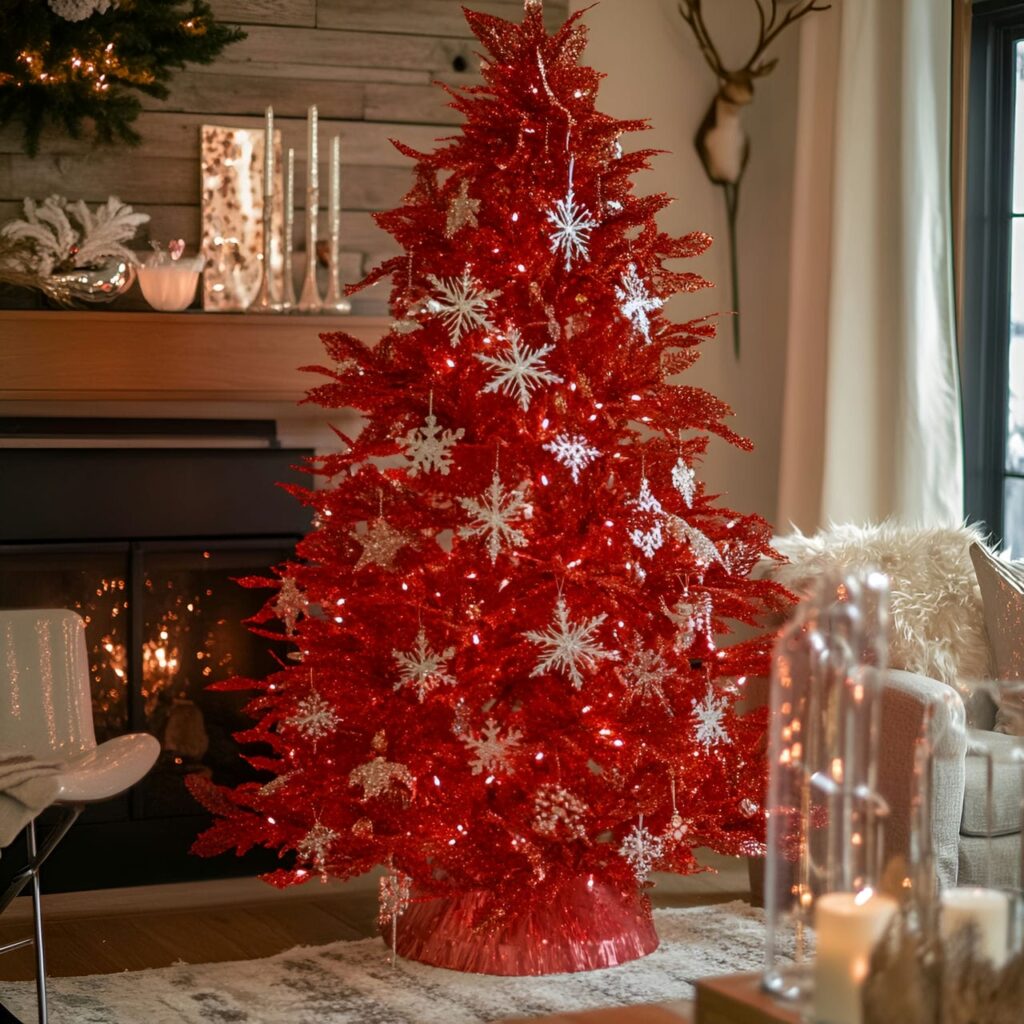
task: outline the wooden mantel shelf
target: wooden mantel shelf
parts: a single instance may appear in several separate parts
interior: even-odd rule
[[[297,368],[328,362],[319,333],[342,330],[371,343],[385,335],[389,321],[384,317],[112,312],[108,311],[6,311],[0,311],[0,401],[207,401],[298,402],[319,378]]]

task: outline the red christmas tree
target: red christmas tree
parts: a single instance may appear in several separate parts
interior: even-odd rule
[[[670,238],[654,222],[668,198],[634,196],[631,177],[646,167],[653,151],[623,152],[619,138],[646,123],[617,120],[594,110],[599,74],[577,64],[586,36],[577,14],[549,37],[538,0],[528,0],[522,25],[474,12],[466,16],[485,49],[484,85],[451,92],[465,127],[433,154],[398,148],[416,161],[415,182],[402,207],[377,218],[406,251],[372,273],[360,287],[390,275],[396,323],[376,348],[340,332],[323,338],[334,365],[310,368],[330,378],[308,400],[366,413],[363,430],[315,466],[327,485],[297,493],[315,512],[315,527],[275,579],[248,582],[279,587],[256,622],[279,620],[296,647],[294,661],[263,681],[231,680],[220,688],[258,690],[249,707],[259,724],[238,738],[264,744],[273,754],[249,759],[276,778],[226,791],[200,782],[193,790],[220,818],[195,844],[202,855],[263,845],[295,856],[268,880],[280,885],[391,866],[383,890],[387,915],[433,896],[436,928],[479,925],[513,943],[538,937],[544,912],[557,907],[562,937],[569,903],[583,939],[615,924],[615,900],[644,918],[645,902],[635,899],[652,869],[692,873],[698,844],[731,854],[757,853],[763,844],[764,716],[736,714],[744,676],[767,670],[771,636],[720,647],[715,637],[788,603],[785,591],[749,577],[755,562],[771,552],[766,522],[719,506],[694,475],[711,433],[750,448],[725,422],[730,409],[705,391],[675,382],[715,330],[707,319],[674,325],[661,311],[667,295],[708,286],[698,275],[667,269],[664,261],[700,255],[711,242],[703,233]],[[452,966],[512,971],[593,965],[585,958],[499,964],[482,953],[447,959]],[[404,951],[431,959],[410,931]],[[600,913],[580,907],[587,893],[604,900]],[[460,907],[459,925],[442,917]]]

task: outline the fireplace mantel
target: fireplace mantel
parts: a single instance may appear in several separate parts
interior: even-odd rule
[[[328,362],[318,334],[341,329],[371,343],[387,332],[388,320],[382,317],[167,313],[140,313],[97,311],[6,311],[0,311],[0,402],[92,403],[101,402],[211,402],[296,403],[318,378],[297,368]]]

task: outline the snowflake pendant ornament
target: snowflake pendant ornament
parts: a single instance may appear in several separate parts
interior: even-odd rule
[[[443,475],[448,475],[452,462],[452,450],[456,444],[464,435],[464,429],[441,429],[433,412],[431,395],[428,414],[424,425],[411,430],[397,442],[410,462],[408,470],[410,476],[416,476],[422,470],[425,474],[436,471]]]
[[[643,338],[646,344],[651,344],[649,314],[663,306],[663,300],[648,293],[644,283],[637,273],[636,265],[631,262],[621,279],[623,287],[615,286],[615,292],[620,302],[620,311],[625,318],[630,321],[635,329]]]
[[[516,396],[524,412],[529,409],[533,391],[542,383],[562,383],[563,379],[543,366],[544,357],[554,350],[554,345],[544,345],[537,349],[532,349],[520,344],[521,336],[515,328],[508,330],[509,349],[493,356],[485,353],[477,353],[476,358],[498,373],[483,389],[483,393],[494,393],[499,391]]]
[[[638,822],[625,837],[618,852],[633,870],[638,883],[642,886],[647,882],[654,865],[663,856],[664,846],[662,838],[651,833],[643,824],[643,815],[640,815]]]
[[[320,875],[323,881],[327,882],[326,860],[331,845],[338,837],[338,833],[317,821],[313,827],[299,842],[295,848],[300,861],[311,864]]]
[[[630,531],[630,540],[648,558],[652,558],[657,550],[663,546],[664,540],[662,525],[665,515],[662,505],[652,493],[648,479],[643,476],[638,498],[628,502],[646,515],[648,525],[635,528]]]
[[[276,597],[273,602],[273,607],[278,618],[283,623],[288,634],[294,633],[296,623],[299,616],[306,613],[307,601],[292,577],[286,575],[282,580]]]
[[[557,461],[570,469],[573,481],[578,484],[581,471],[602,455],[599,450],[590,446],[584,436],[578,435],[558,434],[553,441],[543,445],[543,449],[552,453]]]
[[[645,648],[638,636],[629,651],[627,660],[619,672],[620,677],[627,690],[627,699],[631,702],[638,700],[645,702],[658,700],[671,718],[672,715],[664,691],[665,684],[672,675],[672,671],[660,652]]]
[[[285,720],[287,724],[293,726],[306,737],[315,741],[328,735],[336,729],[341,720],[332,706],[314,690],[299,702],[294,713]]]
[[[557,202],[554,210],[548,211],[547,219],[555,228],[550,234],[550,248],[553,253],[562,252],[565,258],[564,268],[567,272],[571,270],[574,258],[589,261],[589,253],[588,249],[590,232],[599,225],[599,221],[593,219],[588,209],[576,204],[573,182],[574,160],[570,160],[568,179],[568,189],[566,198]]]
[[[524,491],[520,488],[510,491],[505,491],[496,468],[488,491],[478,499],[458,498],[459,503],[472,518],[471,524],[459,528],[459,535],[464,538],[485,537],[491,562],[495,563],[503,545],[510,548],[526,546],[528,542],[524,533],[512,524],[532,517],[532,507],[526,503]]]
[[[618,654],[604,648],[594,636],[607,617],[606,612],[579,624],[572,624],[569,620],[569,612],[564,598],[559,594],[554,611],[555,623],[544,631],[529,631],[523,635],[532,642],[544,648],[544,654],[531,673],[531,678],[551,672],[558,672],[568,677],[575,689],[580,690],[585,682],[581,671],[593,672],[599,662],[605,660],[618,660]]]
[[[491,775],[500,772],[511,774],[510,758],[517,751],[522,737],[518,730],[509,729],[503,737],[499,736],[501,729],[493,718],[487,718],[481,734],[463,737],[463,741],[472,752],[471,762],[473,775],[487,773]]]
[[[720,744],[731,744],[731,739],[724,727],[723,720],[730,701],[726,698],[717,695],[709,683],[704,699],[700,703],[694,702],[694,709],[693,713],[695,721],[694,731],[695,739],[708,750]]]
[[[430,298],[426,305],[429,312],[440,317],[448,331],[451,345],[456,347],[465,335],[475,330],[494,331],[496,326],[486,316],[489,301],[499,295],[500,291],[482,291],[473,279],[467,265],[460,278],[442,279],[429,274],[428,279],[437,291],[439,297]]]
[[[425,631],[421,625],[417,635],[414,650],[407,652],[392,650],[392,656],[399,665],[400,678],[394,685],[395,692],[407,686],[414,686],[417,691],[418,701],[422,703],[427,693],[441,685],[456,686],[456,679],[447,672],[445,666],[455,653],[454,646],[436,654],[431,650],[426,637]]]
[[[464,227],[478,227],[477,213],[480,206],[480,200],[472,198],[468,194],[469,180],[464,178],[460,183],[459,191],[450,201],[446,216],[445,237],[451,238]]]
[[[687,506],[692,508],[693,502],[696,492],[695,472],[680,455],[673,469],[671,475],[673,486],[682,496]]]
[[[391,570],[397,553],[407,544],[407,539],[402,533],[395,529],[382,517],[378,517],[370,526],[366,534],[354,538],[364,547],[354,567],[357,571],[368,565],[376,565],[387,570]]]
[[[588,807],[574,794],[558,784],[549,783],[541,786],[535,794],[533,828],[539,834],[551,839],[585,839],[587,834],[582,820]]]

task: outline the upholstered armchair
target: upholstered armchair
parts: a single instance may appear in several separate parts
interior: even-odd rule
[[[970,548],[983,539],[971,528],[922,530],[885,525],[876,527],[835,527],[811,537],[796,534],[776,539],[776,546],[789,563],[770,569],[771,576],[799,593],[807,589],[818,575],[832,568],[847,571],[882,570],[891,580],[891,630],[889,665],[884,678],[879,784],[891,810],[885,833],[888,855],[909,855],[916,741],[927,731],[934,747],[931,823],[936,868],[943,887],[958,884],[1016,885],[1021,858],[1021,804],[1024,775],[1020,766],[1008,763],[1009,750],[1024,739],[994,730],[1008,728],[1007,722],[997,723],[997,709],[987,692],[972,691],[970,683],[997,675],[986,625],[986,614]],[[989,854],[986,788],[989,750],[995,752],[991,858]]]

